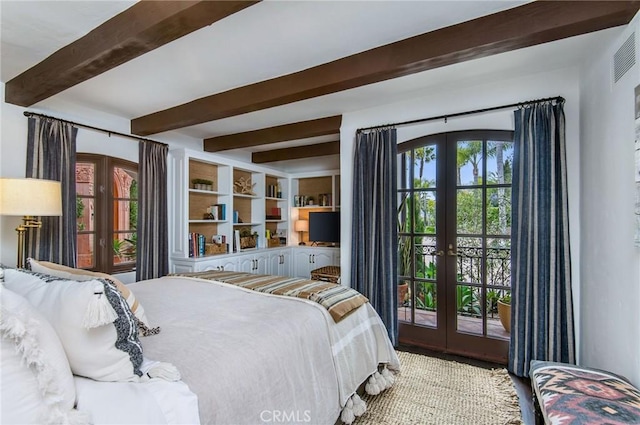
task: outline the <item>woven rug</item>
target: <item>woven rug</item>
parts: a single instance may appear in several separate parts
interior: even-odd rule
[[[411,424],[464,425],[483,425],[522,424],[521,414],[515,389],[507,371],[503,369],[485,369],[461,363],[399,351],[401,366],[401,374],[396,376],[396,382],[391,388],[376,396],[370,396],[366,394],[362,397],[368,404],[367,412],[356,420],[353,425]]]

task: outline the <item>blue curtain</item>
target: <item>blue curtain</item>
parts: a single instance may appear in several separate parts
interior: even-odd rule
[[[575,350],[571,282],[565,139],[565,120],[562,100],[554,103],[547,102],[530,105],[515,111],[514,155],[512,205],[512,311],[509,371],[520,377],[528,376],[530,360],[542,360],[575,363]]]
[[[70,124],[47,118],[33,117],[28,119],[27,156],[26,177],[60,181],[62,193],[62,207],[63,215],[59,217],[41,217],[42,227],[38,229],[31,229],[27,234],[27,248],[28,256],[45,261],[49,261],[76,268],[77,247],[76,198],[76,181],[75,177],[76,159],[76,144],[77,128]]]
[[[168,272],[168,236],[167,159],[168,149],[166,145],[149,141],[139,141],[139,170],[137,241],[136,280],[145,280],[165,276]]]
[[[357,133],[354,164],[353,193],[351,286],[368,298],[386,326],[391,342],[396,346],[398,339],[397,294],[397,144],[395,129],[384,129],[365,133]]]

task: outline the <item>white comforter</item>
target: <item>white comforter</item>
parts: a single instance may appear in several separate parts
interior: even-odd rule
[[[399,362],[378,316],[368,303],[364,305],[337,324],[323,307],[307,300],[259,293],[223,283],[183,277],[165,277],[129,285],[145,309],[147,316],[154,326],[163,328],[158,335],[142,338],[145,357],[174,364],[191,390],[197,394],[201,423],[243,424],[295,422],[334,424],[348,398],[367,377],[377,370],[378,363],[387,363],[390,369],[399,369]]]

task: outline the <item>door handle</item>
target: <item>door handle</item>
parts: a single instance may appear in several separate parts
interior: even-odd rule
[[[447,255],[452,256],[457,256],[458,254],[457,252],[453,251],[453,245],[451,244],[449,244],[448,247]]]
[[[432,250],[431,255],[440,256],[444,256],[444,252],[443,250],[439,250],[437,251],[433,251]]]

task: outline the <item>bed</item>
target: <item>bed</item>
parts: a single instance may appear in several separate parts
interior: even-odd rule
[[[367,408],[356,393],[361,384],[372,395],[389,387],[400,367],[398,359],[380,319],[369,303],[359,306],[337,322],[322,304],[307,299],[269,294],[214,280],[180,276],[169,276],[127,285],[139,305],[144,307],[146,318],[161,332],[140,338],[146,366],[155,362],[175,367],[181,378],[173,383],[156,374],[153,379],[143,376],[141,382],[102,382],[75,376],[77,410],[91,415],[92,423],[191,423],[222,424],[299,423],[333,424],[340,420],[350,423]]]

